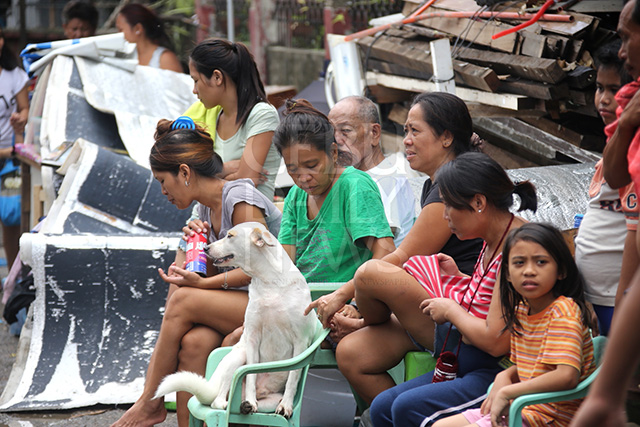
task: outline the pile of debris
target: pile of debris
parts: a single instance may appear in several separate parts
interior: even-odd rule
[[[379,104],[391,103],[388,119],[400,125],[404,124],[407,112],[407,101],[416,92],[435,89],[430,41],[445,37],[450,39],[456,94],[469,104],[477,133],[506,153],[507,167],[590,162],[600,157],[591,151],[601,151],[604,145],[603,125],[594,106],[595,81],[596,75],[593,58],[596,49],[615,38],[615,26],[624,1],[573,1],[557,2],[544,13],[552,18],[560,16],[565,22],[541,20],[519,31],[512,30],[539,11],[544,1],[518,1],[496,2],[490,9],[479,5],[473,0],[436,0],[426,11],[431,17],[410,24],[394,26],[370,36],[357,38],[369,90]],[[403,15],[409,17],[421,4],[420,0],[405,0]],[[472,15],[472,18],[455,18],[456,14]],[[492,37],[502,31],[507,34],[497,38]]]

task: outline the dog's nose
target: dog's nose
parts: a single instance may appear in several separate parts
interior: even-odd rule
[[[203,247],[204,252],[208,252],[209,248],[209,245],[207,244],[206,243]]]

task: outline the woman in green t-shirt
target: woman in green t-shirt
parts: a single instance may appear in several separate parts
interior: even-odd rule
[[[352,167],[344,168],[337,165],[337,147],[334,137],[334,129],[326,116],[314,108],[305,100],[287,100],[285,117],[274,133],[273,142],[282,156],[288,171],[295,184],[288,194],[285,200],[279,240],[307,280],[311,282],[343,282],[351,279],[360,265],[371,258],[380,258],[395,250],[391,232],[377,186],[367,174]]]

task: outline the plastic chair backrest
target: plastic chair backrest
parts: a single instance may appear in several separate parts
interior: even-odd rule
[[[190,413],[190,426],[202,426],[202,421],[206,422],[208,427],[221,426],[226,426],[230,423],[276,426],[299,426],[303,390],[305,385],[309,366],[316,352],[328,334],[329,329],[323,329],[321,323],[317,322],[316,332],[312,344],[303,352],[295,357],[281,361],[261,363],[241,366],[234,374],[229,395],[229,403],[226,410],[219,410],[200,404],[194,396],[190,399],[188,405]],[[248,374],[279,371],[287,371],[296,369],[302,369],[294,400],[292,416],[288,419],[275,413],[256,413],[244,415],[240,411],[240,406],[242,402],[242,386],[244,377]],[[210,355],[207,364],[206,377],[210,378],[218,364],[226,354],[230,352],[231,347],[215,349]]]
[[[573,389],[555,392],[539,393],[524,395],[514,399],[510,407],[509,416],[509,427],[522,427],[522,419],[521,412],[524,407],[535,404],[565,401],[584,398],[588,392],[589,387],[599,373],[607,339],[603,336],[593,337],[594,359],[596,363],[596,369]]]

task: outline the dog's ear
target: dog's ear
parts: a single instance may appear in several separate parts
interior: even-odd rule
[[[271,233],[267,231],[263,231],[258,228],[254,228],[250,235],[252,243],[259,247],[263,247],[265,244],[269,246],[275,246],[275,237]]]

